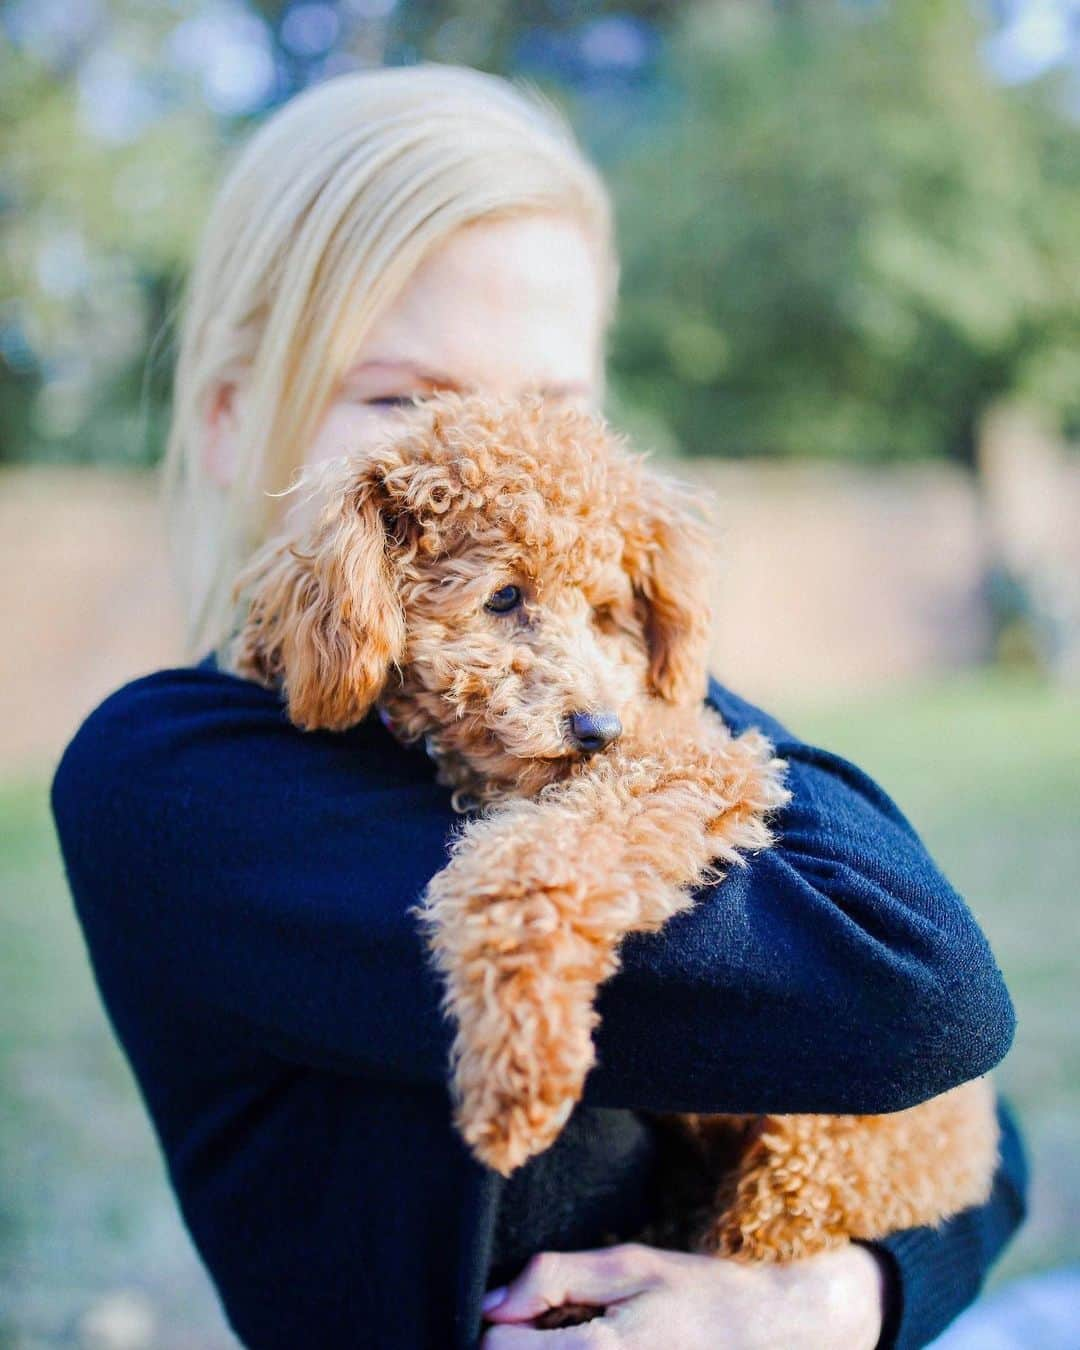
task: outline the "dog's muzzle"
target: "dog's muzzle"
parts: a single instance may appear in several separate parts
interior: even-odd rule
[[[610,711],[572,713],[568,718],[569,736],[576,748],[586,754],[592,754],[604,749],[619,737],[622,731],[622,727],[619,717]]]

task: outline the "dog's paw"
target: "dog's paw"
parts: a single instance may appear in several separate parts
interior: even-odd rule
[[[458,1113],[457,1122],[459,1130],[474,1156],[486,1166],[504,1176],[508,1176],[533,1157],[543,1152],[552,1145],[572,1113],[576,1101],[568,1100],[557,1107],[536,1104],[504,1103],[495,1115],[487,1119],[468,1115],[465,1107]]]
[[[591,981],[557,980],[530,963],[511,973],[496,966],[484,987],[488,996],[467,1009],[459,1025],[454,1066],[457,1128],[475,1157],[504,1176],[550,1146],[561,1131],[579,1099],[595,1057],[592,1034],[597,1019],[593,1006],[594,987]]]

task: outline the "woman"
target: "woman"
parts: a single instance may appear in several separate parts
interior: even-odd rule
[[[368,444],[392,429],[399,405],[438,389],[543,390],[551,397],[600,404],[603,342],[617,278],[604,188],[552,111],[489,75],[426,66],[339,78],[292,100],[244,146],[211,211],[189,288],[176,380],[167,477],[199,664],[138,680],[105,701],[73,739],[55,776],[53,804],[69,877],[104,1000],[145,1095],[186,1220],[238,1334],[250,1346],[370,1346],[405,1350],[519,1346],[798,1347],[924,1345],[970,1298],[1021,1215],[1024,1175],[1015,1134],[1004,1113],[1002,1163],[992,1201],[934,1232],[919,1230],[782,1269],[749,1267],[627,1243],[651,1215],[655,1142],[646,1111],[887,1111],[924,1099],[992,1068],[1012,1040],[1013,1008],[980,931],[891,802],[853,766],[800,742],[765,714],[713,683],[709,698],[733,726],[761,725],[790,763],[794,800],[781,822],[782,840],[660,935],[627,943],[624,970],[602,991],[597,1070],[558,1144],[504,1183],[472,1162],[450,1128],[445,1081],[449,1036],[409,909],[441,863],[454,816],[424,754],[400,748],[375,717],[342,735],[296,732],[272,693],[219,671],[212,653],[233,624],[228,592],[235,569],[266,534],[297,465]],[[572,1331],[536,1330],[536,1315],[565,1301],[595,1304],[605,1316]]]

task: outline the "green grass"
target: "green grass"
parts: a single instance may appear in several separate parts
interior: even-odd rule
[[[40,782],[0,785],[0,1278],[0,1345],[23,1349],[95,1343],[84,1319],[110,1299],[136,1298],[158,1321],[151,1343],[162,1350],[211,1350],[231,1343],[180,1226],[136,1091],[100,1009],[57,856],[45,791]],[[1003,1263],[997,1278],[1080,1259],[1080,1235],[1072,1218],[1080,1211],[1080,995],[1075,946],[1075,878],[1080,872],[1080,698],[1029,683],[982,678],[886,694],[833,707],[776,709],[798,733],[847,755],[873,774],[907,812],[954,884],[964,893],[989,935],[1018,1006],[1019,1037],[998,1079],[1019,1108],[1035,1169],[1032,1220]]]

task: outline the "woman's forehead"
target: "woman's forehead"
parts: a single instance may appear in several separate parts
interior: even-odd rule
[[[588,393],[596,382],[601,333],[600,274],[584,230],[569,217],[537,214],[519,218],[477,223],[458,230],[428,257],[363,341],[351,364],[350,373],[412,380],[430,387],[513,393],[525,386]]]

